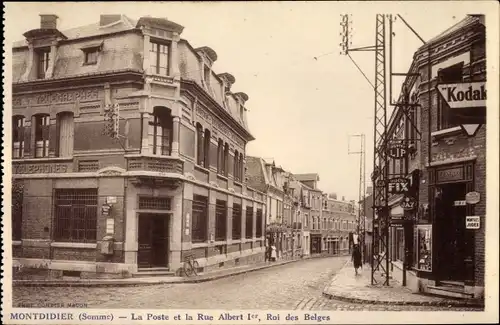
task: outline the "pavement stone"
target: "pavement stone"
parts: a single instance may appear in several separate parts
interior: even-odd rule
[[[365,264],[356,276],[352,262],[348,261],[335,275],[329,285],[327,285],[323,291],[323,296],[328,298],[352,303],[400,305],[431,306],[449,306],[460,307],[475,306],[482,307],[482,302],[460,299],[454,299],[414,293],[406,287],[404,287],[396,280],[390,278],[389,286],[383,286],[384,279],[377,274],[379,278],[376,285],[371,285],[371,271],[370,266]]]

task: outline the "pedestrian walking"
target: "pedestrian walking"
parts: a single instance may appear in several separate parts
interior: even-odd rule
[[[355,270],[355,275],[358,275],[358,268],[362,267],[361,254],[361,252],[358,244],[354,245],[352,255],[352,260]]]
[[[271,261],[274,261],[272,262],[276,261],[277,257],[277,253],[276,248],[274,245],[274,243],[271,247]]]

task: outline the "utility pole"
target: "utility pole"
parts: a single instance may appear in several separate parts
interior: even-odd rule
[[[348,154],[359,154],[360,156],[359,186],[358,195],[358,225],[357,229],[359,244],[362,249],[362,260],[364,260],[366,254],[365,239],[366,234],[365,223],[365,208],[366,186],[366,181],[365,150],[365,134],[358,134],[354,135],[351,135],[350,138],[360,138],[360,151],[350,151],[350,140],[348,143]]]

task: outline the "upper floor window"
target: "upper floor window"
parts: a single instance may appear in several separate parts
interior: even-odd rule
[[[243,122],[244,113],[244,110],[243,106],[240,106],[240,118]]]
[[[218,146],[217,157],[218,157],[217,162],[217,170],[219,174],[223,174],[224,172],[224,146],[222,138],[221,140],[220,138],[218,142]]]
[[[223,174],[226,176],[228,175],[229,163],[229,144],[226,143],[224,146],[224,170]]]
[[[456,64],[438,71],[438,83],[442,84],[455,83],[459,83],[463,81],[463,69],[464,63],[463,62]],[[437,126],[438,130],[443,129],[454,127],[459,125],[453,119],[452,111],[447,103],[438,95],[438,117]]]
[[[208,66],[204,66],[204,81],[206,86],[209,87],[210,85],[210,77],[211,71],[209,67]]]
[[[207,129],[205,129],[204,136],[204,167],[208,169],[210,165],[210,156],[211,136],[211,132]]]
[[[42,50],[38,50],[37,53],[37,78],[39,79],[43,79],[46,77],[46,73],[48,69],[50,62],[50,49],[44,49]]]
[[[35,123],[35,157],[37,158],[44,157],[48,157],[49,153],[49,136],[50,116],[45,114],[35,115],[34,121]]]
[[[171,148],[171,144],[173,128],[173,119],[168,109],[163,107],[161,108],[156,107],[154,111],[152,120],[150,120],[149,125],[149,134],[152,138],[150,143],[152,143],[153,150],[153,154],[158,155],[170,155]]]
[[[72,112],[62,112],[57,115],[57,125],[58,123],[59,136],[58,140],[59,144],[58,149],[58,156],[63,157],[68,157],[73,154],[74,138],[74,121]]]
[[[239,154],[237,150],[236,149],[234,156],[234,164],[233,173],[235,180],[239,181],[240,180],[239,163]]]
[[[202,124],[198,123],[197,123],[196,127],[197,143],[197,164],[201,166],[205,165],[204,164],[204,142],[203,137],[204,137]]]
[[[169,45],[155,42],[151,42],[150,55],[150,62],[151,72],[154,74],[164,75],[168,75],[169,65]]]
[[[14,116],[12,121],[13,139],[12,137],[13,145],[13,149],[12,158],[20,158],[24,157],[24,144],[25,120],[24,116]]]
[[[94,49],[89,49],[84,51],[85,59],[85,65],[93,65],[97,63],[98,56],[99,52],[97,48],[92,48]]]

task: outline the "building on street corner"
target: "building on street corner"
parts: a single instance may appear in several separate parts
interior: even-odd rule
[[[405,159],[392,159],[389,165],[389,174],[400,175],[408,180],[408,191],[404,194],[394,194],[389,198],[391,225],[391,255],[393,276],[401,282],[405,276],[408,286],[414,290],[443,295],[480,298],[484,296],[486,186],[486,140],[485,107],[486,64],[484,15],[469,15],[456,24],[432,39],[415,52],[410,72],[420,74],[420,78],[410,76],[406,78],[400,99],[413,105],[410,114],[417,128],[410,127],[410,120],[397,108],[390,119],[389,138],[395,141],[407,140],[409,151]],[[475,89],[473,97],[455,93],[463,89]],[[468,100],[458,108],[454,102],[455,97],[461,96]],[[457,120],[457,108],[460,115]]]
[[[13,45],[13,193],[13,251],[15,263],[33,266],[45,263],[55,276],[78,275],[82,277],[121,276],[146,270],[176,272],[191,255],[204,271],[264,260],[264,238],[266,206],[266,194],[248,187],[245,175],[247,142],[254,140],[247,126],[246,93],[232,90],[236,79],[229,73],[215,73],[217,53],[208,46],[194,47],[181,36],[184,26],[162,18],[143,17],[135,21],[123,15],[102,15],[97,23],[59,32],[56,15],[41,15],[41,27],[24,33],[25,40]]]

